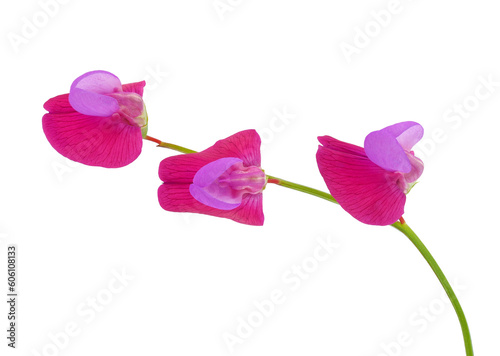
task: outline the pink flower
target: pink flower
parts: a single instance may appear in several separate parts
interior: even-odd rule
[[[67,158],[87,165],[114,168],[125,166],[134,161],[140,154],[142,147],[142,139],[147,133],[147,113],[142,98],[145,81],[122,85],[119,79],[111,73],[104,71],[92,71],[84,74],[76,79],[71,86],[70,93],[57,96],[48,100],[43,107],[49,112],[43,116],[42,122],[45,135],[54,149]]]
[[[423,127],[415,122],[402,122],[371,133],[365,139],[364,148],[340,141],[328,136],[323,136],[318,138],[323,146],[319,146],[317,157],[318,166],[331,194],[344,209],[355,218],[364,223],[374,225],[388,225],[394,223],[403,215],[406,195],[423,172],[423,162],[415,156],[411,149],[423,136]]]
[[[175,212],[187,212],[204,214],[231,219],[240,223],[252,225],[263,225],[264,219],[262,204],[262,192],[267,182],[266,175],[260,167],[261,162],[260,153],[260,138],[255,130],[245,130],[217,142],[211,147],[201,152],[175,156],[166,158],[160,163],[159,176],[164,183],[159,187],[158,194],[159,202],[163,209]]]

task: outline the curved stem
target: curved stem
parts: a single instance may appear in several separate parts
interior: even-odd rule
[[[415,233],[406,223],[401,216],[401,221],[394,222],[391,226],[402,232],[416,247],[428,263],[445,290],[457,314],[461,327],[467,356],[473,356],[473,351],[470,333],[466,319],[462,308],[452,288],[441,269],[429,251]],[[336,204],[339,204],[330,194],[319,190],[295,183],[279,178],[273,176],[267,175],[268,183],[274,184],[318,197]],[[145,136],[147,140],[157,143],[159,147],[168,148],[183,153],[196,153],[196,151],[173,144],[163,142],[150,136]]]
[[[447,294],[457,314],[461,327],[467,356],[473,356],[473,351],[472,342],[468,325],[462,308],[452,288],[441,269],[427,248],[411,228],[405,223],[396,222],[390,226],[392,226],[403,233],[413,243],[428,263],[437,277]]]
[[[153,142],[157,143],[159,147],[163,147],[166,148],[182,153],[186,154],[190,153],[194,153],[198,152],[181,146],[169,143],[163,142],[157,139],[147,135],[145,139]]]
[[[447,294],[457,314],[462,330],[466,352],[466,356],[473,356],[473,351],[470,333],[464,313],[458,300],[452,288],[441,269],[431,254],[422,242],[409,226],[406,223],[402,217],[401,222],[398,221],[390,225],[403,233],[416,247],[428,263],[437,277]],[[329,201],[335,203],[339,204],[330,194],[305,186],[287,181],[282,179],[267,175],[268,179],[268,183],[272,183],[291,189],[303,192]]]

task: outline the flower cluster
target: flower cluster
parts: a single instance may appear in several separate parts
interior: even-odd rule
[[[198,152],[176,145],[164,142],[146,135],[148,122],[143,96],[144,81],[123,85],[115,75],[104,71],[93,71],[78,77],[71,86],[69,94],[60,95],[47,101],[43,107],[49,112],[42,117],[43,129],[50,144],[60,153],[70,159],[87,165],[111,168],[121,167],[131,163],[140,155],[143,138],[184,154],[164,158],[159,165],[159,177],[162,182],[158,190],[159,206],[168,211],[204,214],[229,219],[242,224],[260,226],[264,224],[263,192],[267,184],[272,183],[314,195],[337,203],[354,218],[366,224],[377,225],[391,225],[406,235],[419,250],[431,267],[445,289],[457,313],[462,329],[467,356],[473,356],[472,344],[468,327],[463,311],[449,283],[434,259],[415,233],[408,226],[403,218],[406,197],[423,172],[423,163],[411,150],[423,136],[422,125],[411,121],[401,122],[370,133],[366,136],[363,147],[344,142],[329,136],[318,137],[320,143],[316,156],[318,168],[331,194],[267,175],[261,167],[260,138],[256,130],[245,130],[221,140],[205,150]]]
[[[124,166],[134,161],[141,153],[143,137],[161,144],[161,141],[146,136],[148,120],[142,96],[145,81],[122,85],[118,77],[106,71],[94,71],[82,75],[72,83],[69,94],[60,95],[47,101],[43,107],[49,112],[43,116],[43,129],[50,144],[60,153],[70,159],[87,165],[115,168]],[[318,168],[333,198],[350,214],[363,223],[375,225],[391,225],[403,216],[407,194],[423,172],[423,164],[410,149],[423,137],[423,128],[417,123],[408,121],[399,123],[371,133],[365,139],[364,148],[340,141],[329,136],[320,136],[317,157]],[[245,130],[219,141],[204,151],[169,157],[160,162],[159,176],[163,183],[158,190],[158,197],[161,207],[168,211],[198,213],[227,218],[243,224],[263,225],[264,220],[262,192],[271,181],[261,168],[260,138],[255,130]]]

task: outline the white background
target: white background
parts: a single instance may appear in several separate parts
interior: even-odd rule
[[[233,349],[235,355],[352,355],[356,356],[401,355],[465,355],[459,324],[451,305],[441,302],[442,288],[422,257],[405,237],[392,228],[361,225],[336,205],[272,185],[264,191],[265,226],[247,227],[221,218],[163,212],[157,201],[159,161],[173,153],[146,141],[139,159],[120,170],[89,167],[69,162],[50,147],[42,131],[43,102],[67,91],[75,77],[97,68],[113,72],[125,83],[146,79],[145,99],[149,116],[149,135],[199,151],[242,129],[256,128],[266,142],[262,162],[266,173],[326,190],[315,163],[318,135],[328,135],[360,145],[367,133],[400,121],[417,120],[426,130],[425,143],[416,148],[426,167],[419,183],[408,196],[405,218],[436,257],[449,279],[459,284],[456,290],[468,319],[477,356],[498,354],[499,234],[496,225],[498,218],[498,136],[500,105],[500,60],[498,8],[493,0],[447,1],[359,1],[221,0],[231,8],[220,16],[210,1],[121,1],[73,0],[50,7],[40,5],[49,0],[1,3],[2,35],[0,165],[2,171],[0,189],[1,291],[6,294],[6,243],[19,245],[19,316],[18,355],[230,355],[223,335],[237,335],[238,324],[256,312],[255,303],[269,298],[274,289],[284,292],[285,301]],[[330,238],[341,245],[294,290],[281,278],[296,265],[309,264],[318,240]],[[107,287],[123,269],[134,278],[113,295]],[[348,57],[341,50],[363,40],[360,31],[370,36]],[[96,296],[102,301],[92,321],[89,301]],[[7,329],[6,303],[2,301],[0,329]],[[374,23],[375,16],[392,12],[382,27]],[[286,125],[274,118],[284,110],[292,117]],[[69,324],[79,335],[68,337],[61,334]],[[9,350],[2,330],[0,353]],[[453,111],[465,104],[468,108],[458,118]],[[487,90],[482,81],[497,82]],[[406,339],[403,346],[394,345],[398,338]],[[420,314],[429,309],[427,319]]]

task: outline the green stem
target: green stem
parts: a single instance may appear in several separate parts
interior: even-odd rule
[[[173,144],[168,143],[164,142],[162,142],[158,145],[161,147],[162,147],[177,151],[181,153],[187,154],[190,153],[194,153],[198,152],[184,147]]]
[[[458,300],[452,288],[441,269],[431,254],[422,242],[409,226],[404,222],[397,221],[390,226],[392,226],[403,233],[416,247],[428,263],[437,277],[447,294],[457,314],[462,330],[466,352],[466,356],[473,356],[473,351],[470,333],[464,313]],[[305,186],[287,181],[282,179],[267,175],[268,183],[272,183],[291,189],[312,195],[329,201],[335,203],[339,204],[330,194]]]
[[[187,154],[191,153],[195,153],[198,152],[181,146],[164,142],[150,136],[146,136],[145,139],[153,142],[157,143],[159,147],[163,147],[166,148],[182,153]]]
[[[315,196],[337,204],[338,204],[336,200],[329,194],[325,192],[312,188],[285,180],[280,178],[272,177],[274,176],[267,175],[268,183],[272,183],[291,189]]]
[[[464,313],[460,304],[452,288],[441,269],[429,251],[418,237],[402,218],[398,221],[390,225],[403,233],[416,247],[428,263],[445,290],[457,314],[461,327],[467,356],[473,356],[473,351],[470,333]],[[267,175],[268,183],[271,183],[318,197],[333,203],[339,204],[330,194],[319,190],[295,183],[279,178],[273,176]],[[159,147],[168,148],[183,153],[195,153],[196,151],[173,144],[163,142],[147,135],[145,139],[158,143]]]
[[[419,251],[428,263],[437,277],[447,294],[457,314],[461,327],[467,356],[473,356],[473,351],[472,342],[469,329],[464,312],[450,284],[438,264],[424,244],[410,227],[405,223],[398,222],[391,225],[392,226],[406,235]]]

